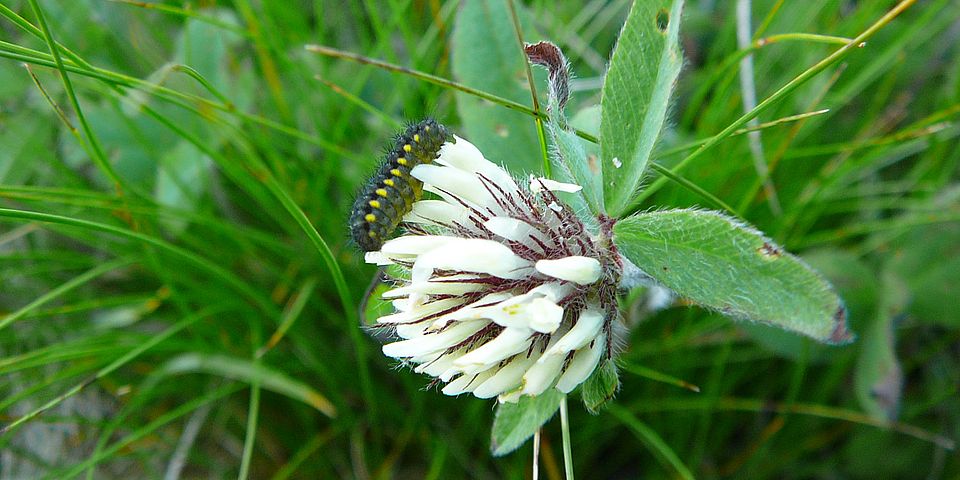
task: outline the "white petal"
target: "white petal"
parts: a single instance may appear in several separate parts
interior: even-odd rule
[[[401,297],[413,294],[440,295],[442,294],[453,295],[461,295],[482,290],[486,288],[484,284],[476,283],[442,282],[429,281],[414,283],[405,286],[389,290],[383,293],[383,298],[387,299]]]
[[[522,243],[534,249],[539,252],[543,251],[536,242],[532,241],[530,237],[534,237],[545,243],[548,243],[541,232],[540,232],[528,223],[521,220],[509,217],[498,217],[491,218],[483,224],[489,231],[505,239]]]
[[[403,339],[410,339],[416,337],[421,336],[427,327],[426,322],[419,322],[421,323],[405,324],[398,324],[395,328],[396,335]]]
[[[464,219],[466,215],[466,210],[463,206],[440,200],[421,200],[414,203],[411,211],[403,217],[404,222],[446,225],[452,225],[455,221]]]
[[[567,333],[562,336],[558,342],[545,352],[545,355],[552,355],[563,354],[570,351],[579,349],[588,344],[596,338],[603,325],[605,317],[605,312],[595,307],[591,307],[582,312],[574,325]]]
[[[481,152],[471,143],[459,137],[455,137],[456,143],[444,143],[439,152],[438,163],[445,164],[465,171],[479,173],[509,193],[518,189],[512,177],[504,170],[492,162],[484,158]]]
[[[410,310],[413,306],[410,301],[406,298],[398,298],[400,299],[395,299],[391,301],[391,303],[395,310],[399,312],[405,312]]]
[[[473,391],[478,386],[494,374],[492,371],[486,371],[473,375],[464,375],[449,383],[441,390],[444,394],[452,396]]]
[[[487,318],[502,326],[535,330],[541,333],[553,333],[561,323],[564,309],[555,303],[561,299],[569,293],[573,288],[555,281],[538,286],[523,294],[509,297],[496,304],[485,307],[472,308],[467,316],[461,318]]]
[[[483,313],[482,308],[488,306],[499,303],[513,297],[512,293],[504,292],[499,292],[486,295],[484,297],[457,310],[439,317],[433,321],[429,329],[434,330],[442,328],[450,321],[457,320],[473,320],[486,318]]]
[[[391,257],[403,257],[416,256],[438,248],[452,241],[459,240],[459,237],[432,235],[406,235],[386,241],[381,248],[381,252],[385,255]]]
[[[519,355],[503,367],[499,369],[489,378],[474,389],[473,394],[479,398],[492,398],[492,397],[514,389],[519,386],[523,375],[527,370],[535,361],[537,357],[535,353],[529,357],[525,355]]]
[[[534,178],[531,174],[530,187],[530,191],[534,193],[539,193],[545,190],[558,191],[570,193],[575,193],[582,190],[582,186],[574,184],[558,182],[544,177]]]
[[[518,256],[509,247],[491,240],[458,238],[419,256],[414,265],[412,275],[414,281],[429,278],[434,269],[438,269],[478,273],[483,273],[506,279],[520,279],[530,274],[530,262]]]
[[[549,283],[544,283],[532,289],[528,292],[530,294],[539,295],[549,299],[554,302],[558,302],[564,298],[573,291],[574,287],[572,285],[559,282],[547,282]]]
[[[392,260],[385,256],[382,252],[378,251],[371,251],[365,253],[364,258],[366,263],[371,264],[375,264],[379,266],[390,265],[394,263]]]
[[[414,356],[407,359],[409,363],[418,364],[414,369],[415,372],[420,373],[425,364],[428,364],[433,362],[439,360],[440,357],[444,356],[444,352],[434,352],[429,354],[423,355]]]
[[[535,268],[542,273],[558,279],[571,281],[583,285],[588,285],[597,281],[601,274],[601,267],[599,261],[593,258],[582,256],[571,256],[555,260],[540,260],[536,262]]]
[[[472,318],[487,318],[502,326],[510,328],[531,329],[543,333],[552,333],[560,325],[563,315],[563,308],[541,294],[537,293],[528,293],[507,299],[498,304],[487,307],[476,308],[471,311]]]
[[[463,341],[490,323],[485,321],[471,321],[469,322],[460,322],[441,332],[419,336],[409,340],[405,340],[384,345],[381,349],[386,356],[395,358],[410,357],[428,354],[449,348]]]
[[[592,346],[588,349],[582,349],[577,352],[556,384],[556,388],[564,393],[568,393],[585,381],[594,370],[605,352],[606,336],[600,336],[594,342]]]
[[[421,364],[414,368],[415,373],[423,373],[433,377],[437,377],[452,366],[452,362],[458,357],[455,353],[447,354],[440,352],[439,357],[433,360]],[[448,378],[443,381],[449,381],[449,376]]]
[[[550,355],[552,356],[542,357],[529,368],[523,377],[521,394],[526,395],[539,395],[554,384],[562,369],[565,358],[563,355]]]
[[[530,316],[529,328],[542,333],[552,333],[558,328],[562,320],[564,309],[552,301],[545,298],[537,298],[532,301],[527,311]]]
[[[411,175],[426,184],[431,185],[451,194],[480,206],[489,206],[496,205],[490,193],[476,174],[454,168],[428,164],[419,164],[411,170]]]
[[[501,333],[481,346],[467,353],[454,362],[454,367],[464,368],[469,367],[482,367],[487,368],[496,364],[509,357],[528,349],[532,341],[531,335],[532,331],[528,329],[505,328]]]
[[[462,298],[446,298],[413,307],[407,310],[402,310],[396,313],[378,318],[377,322],[383,324],[412,322],[457,306],[465,302]]]

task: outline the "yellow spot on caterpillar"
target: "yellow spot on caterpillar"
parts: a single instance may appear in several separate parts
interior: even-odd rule
[[[407,165],[407,161],[405,158],[401,157],[400,156],[397,160],[397,163],[401,165]]]
[[[429,132],[431,129],[431,127],[429,126],[425,126],[424,130],[425,132]]]
[[[393,169],[389,172],[394,176],[400,177],[402,176],[402,172],[398,169]]]
[[[365,215],[365,220],[371,223],[375,222],[377,218],[373,213]]]
[[[374,231],[370,231],[369,230],[368,235],[371,238],[375,238],[377,237],[377,233]]]
[[[382,189],[378,189],[374,192],[378,195],[382,197],[387,197],[387,192],[386,190],[381,188]]]
[[[419,134],[415,134],[413,137],[414,142],[420,142],[420,138]]]
[[[377,209],[381,208],[381,205],[379,201],[375,200],[371,200],[370,202],[369,200],[369,205],[374,208],[378,208]]]
[[[411,145],[408,144],[403,146],[403,150],[406,152],[411,152],[412,150],[412,149]]]
[[[382,182],[386,185],[389,186],[394,186],[394,183],[392,179],[386,179]]]

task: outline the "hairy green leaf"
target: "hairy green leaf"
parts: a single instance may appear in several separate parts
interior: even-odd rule
[[[516,403],[503,403],[498,406],[491,433],[491,451],[494,456],[500,456],[505,455],[517,449],[556,413],[564,396],[561,392],[552,388],[537,396],[524,396]]]
[[[612,56],[602,91],[600,137],[605,202],[608,212],[614,216],[621,215],[638,187],[650,155],[660,134],[666,115],[671,92],[682,66],[682,57],[679,45],[679,27],[683,0],[634,1]]]
[[[585,407],[590,413],[597,414],[606,404],[610,400],[615,396],[620,384],[616,366],[613,360],[606,360],[598,367],[584,383],[581,387],[581,396]]]
[[[834,248],[826,248],[805,252],[802,256],[803,260],[829,280],[843,299],[848,310],[848,322],[851,329],[857,332],[862,331],[875,317],[879,286],[876,273],[870,268],[854,253]],[[838,355],[850,353],[845,350],[815,343],[805,338],[772,326],[756,323],[746,323],[739,326],[760,345],[786,358],[814,363],[822,363],[837,359]]]
[[[716,212],[691,210],[669,210],[639,214],[620,221],[614,226],[614,240],[623,255],[649,275],[675,292],[704,306],[734,317],[766,323],[809,336],[820,341],[836,344],[850,341],[853,337],[846,324],[846,309],[830,284],[804,263],[749,226]]]

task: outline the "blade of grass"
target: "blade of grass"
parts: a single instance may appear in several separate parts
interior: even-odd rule
[[[259,358],[264,355],[277,345],[292,325],[299,317],[305,307],[316,287],[317,283],[317,278],[309,278],[303,284],[294,297],[292,302],[284,312],[280,324],[267,342],[257,350],[256,356]]]
[[[787,404],[761,399],[722,397],[711,408],[715,411],[740,411],[758,413],[774,412],[809,416],[826,419],[838,420],[898,432],[931,443],[948,450],[956,449],[955,440],[909,424],[882,420],[857,411],[824,405],[804,403]],[[633,411],[640,413],[698,410],[708,407],[710,403],[703,399],[695,398],[672,399],[663,398],[652,401],[645,401],[632,406]]]
[[[237,479],[244,480],[248,478],[254,448],[256,444],[257,430],[260,413],[261,384],[262,378],[254,374],[250,380],[250,395],[247,410],[247,420],[244,432],[244,442],[241,457],[241,462]],[[261,356],[256,355],[256,346],[262,343],[262,323],[252,319],[249,323],[251,342],[253,353],[250,365],[255,371],[263,368]],[[323,413],[336,414],[332,403],[320,394],[320,399],[313,400],[325,400],[329,411]]]
[[[802,120],[824,114],[830,112],[829,108],[784,117],[768,122],[761,123],[755,127],[748,127],[739,129],[732,133],[731,136],[741,135],[752,131],[770,128],[779,125]],[[653,155],[653,159],[660,159],[689,150],[700,147],[713,139],[716,135],[709,137],[684,143],[680,145],[666,149]]]
[[[383,122],[395,129],[398,130],[402,127],[402,123],[396,120],[381,110],[375,107],[361,98],[348,92],[331,81],[325,79],[317,74],[314,78],[322,83],[338,95],[342,97],[352,104],[356,105],[365,111],[380,118]]]
[[[341,433],[335,428],[329,428],[319,433],[318,433],[300,447],[292,457],[272,476],[270,480],[285,480],[297,473],[297,469],[315,453],[334,438]]]
[[[0,318],[0,330],[2,330],[10,325],[14,322],[26,316],[38,308],[55,299],[87,283],[108,272],[128,266],[135,262],[127,259],[117,259],[102,264],[64,283],[52,290],[46,293],[14,312],[4,317]]]
[[[184,319],[163,331],[151,337],[139,345],[101,369],[88,379],[76,385],[60,395],[30,412],[9,423],[0,429],[0,436],[12,431],[22,424],[26,423],[78,393],[85,388],[132,361],[148,350],[168,339],[185,328],[202,319],[227,310],[222,307],[208,307],[191,316]]]
[[[64,64],[63,68],[67,71],[99,80],[111,86],[134,88],[166,100],[203,116],[202,111],[190,105],[191,102],[235,115],[245,121],[272,129],[284,134],[310,143],[339,156],[356,160],[356,156],[339,146],[314,135],[310,135],[268,118],[234,109],[232,104],[223,104],[198,96],[182,92],[135,77],[92,66],[68,50],[61,46],[61,50],[73,60],[75,64]],[[57,68],[57,64],[49,55],[6,42],[0,41],[0,56],[14,60],[53,68]],[[26,25],[33,26],[24,20],[15,22],[18,26]],[[0,14],[7,15],[7,11],[0,4]],[[12,18],[23,19],[11,11]],[[28,29],[31,34],[35,31]]]
[[[243,385],[231,384],[216,389],[209,393],[198,397],[164,413],[144,426],[137,428],[125,437],[94,455],[79,463],[70,467],[51,472],[43,478],[50,479],[57,479],[72,478],[78,475],[84,470],[93,466],[106,459],[112,458],[116,454],[122,450],[127,449],[135,450],[134,444],[168,424],[206,405],[211,404],[229,396],[241,390]]]
[[[670,469],[678,476],[686,480],[691,480],[695,478],[691,472],[683,463],[676,454],[656,432],[623,407],[616,404],[610,404],[607,411],[630,429],[651,451],[664,467]]]
[[[186,19],[190,19],[204,22],[239,35],[249,38],[252,36],[251,32],[236,25],[221,20],[213,16],[204,15],[195,11],[161,3],[151,3],[133,0],[107,0],[107,1],[126,5],[147,10],[178,16]]]
[[[63,225],[104,232],[121,237],[140,241],[149,244],[183,259],[205,271],[214,277],[220,279],[253,302],[262,312],[273,318],[279,318],[276,306],[262,294],[236,275],[213,262],[194,253],[160,239],[141,233],[101,223],[39,212],[0,208],[0,218],[11,218]]]
[[[28,0],[36,17],[45,41],[52,55],[56,67],[59,71],[65,90],[82,129],[86,140],[83,146],[89,148],[88,152],[95,163],[113,184],[118,194],[122,196],[124,191],[130,191],[129,186],[120,177],[106,157],[99,141],[88,123],[74,91],[72,83],[66,70],[58,48],[37,0]]]
[[[192,353],[181,354],[168,360],[165,364],[154,372],[154,380],[172,375],[192,373],[205,373],[234,380],[239,380],[251,385],[257,384],[259,388],[263,388],[301,402],[332,418],[337,417],[337,409],[324,395],[305,384],[279,372],[278,370],[264,366],[256,361],[214,354]]]
[[[914,4],[917,0],[903,0],[851,41],[822,60],[806,70],[759,103],[755,108],[738,118],[671,169],[672,173],[678,173],[704,154],[708,150],[727,137],[775,103],[830,66],[838,62],[857,49],[865,47],[865,42],[878,31],[889,23],[901,13]],[[641,203],[662,188],[667,179],[662,178],[653,182],[650,186],[635,197],[632,207],[629,211],[636,211]]]
[[[623,370],[651,380],[661,382],[679,387],[696,393],[700,393],[700,387],[683,380],[632,362],[620,362],[619,365]]]
[[[517,14],[516,7],[513,0],[507,0],[507,4],[510,12],[511,18],[516,35],[519,47],[519,52],[524,59],[525,73],[532,100],[532,108],[542,155],[542,166],[545,177],[551,178],[551,169],[550,162],[547,150],[547,144],[543,121],[543,119],[533,75],[530,63],[527,59],[520,21]]]
[[[753,130],[747,134],[750,149],[757,177],[762,182],[768,205],[775,216],[782,215],[782,208],[779,201],[776,190],[770,177],[766,158],[764,154],[761,133],[757,130]],[[748,112],[756,107],[757,99],[754,70],[753,54],[749,54],[740,61],[740,78],[741,96],[744,110]],[[749,46],[752,37],[751,32],[752,25],[751,16],[751,0],[738,0],[736,6],[736,26],[738,47],[743,49]],[[748,121],[748,127],[755,127],[760,124],[758,118],[754,117]]]

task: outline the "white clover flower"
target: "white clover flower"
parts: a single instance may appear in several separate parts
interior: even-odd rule
[[[444,383],[442,392],[451,396],[469,392],[480,398],[498,397],[500,401],[515,401],[523,395],[537,395],[552,387],[567,393],[588,378],[602,359],[612,356],[614,318],[618,315],[615,294],[622,267],[614,247],[589,233],[577,215],[552,192],[577,192],[579,186],[533,177],[528,188],[521,188],[509,173],[483,157],[477,148],[461,138],[443,145],[435,163],[417,165],[410,174],[424,183],[424,189],[440,198],[419,200],[402,220],[407,233],[384,243],[380,250],[366,253],[366,262],[382,265],[396,265],[403,273],[383,298],[391,300],[397,312],[378,318],[377,324],[394,332],[397,341],[383,345],[383,352]]]

